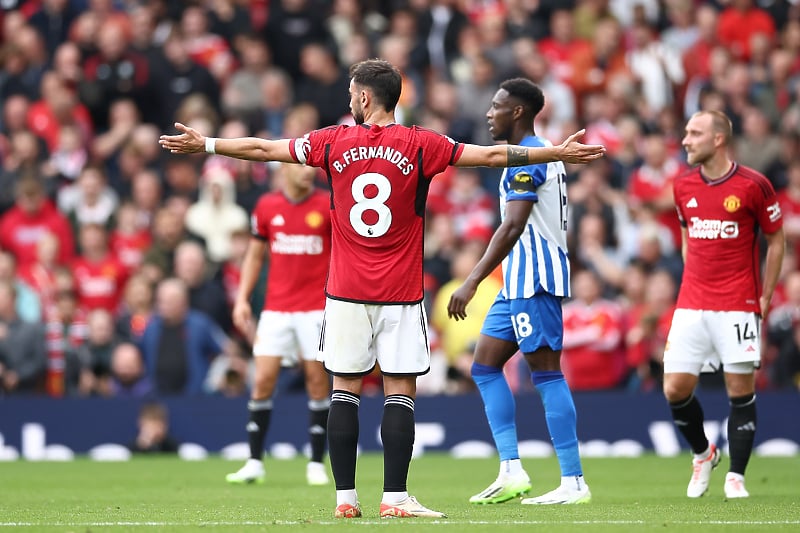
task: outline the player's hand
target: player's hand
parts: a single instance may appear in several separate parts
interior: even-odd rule
[[[195,130],[177,121],[174,125],[176,129],[182,133],[175,135],[162,135],[159,139],[159,144],[165,149],[176,154],[185,154],[196,153],[205,151],[205,137]]]
[[[600,145],[587,145],[583,144],[578,141],[585,133],[585,128],[568,137],[558,148],[561,155],[560,159],[566,163],[581,164],[586,163],[604,156],[606,150],[604,146]]]
[[[237,301],[234,306],[232,314],[233,323],[239,331],[250,337],[254,332],[254,328],[252,311],[249,302],[239,302]]]
[[[766,320],[771,301],[771,298],[768,298],[762,295],[759,300],[762,321]]]
[[[456,321],[465,319],[467,315],[466,310],[467,305],[475,295],[476,289],[466,284],[463,284],[455,290],[451,296],[447,308],[449,318],[454,318]]]

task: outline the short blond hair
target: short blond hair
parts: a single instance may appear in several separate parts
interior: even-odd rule
[[[708,115],[711,117],[712,123],[712,131],[715,133],[719,133],[723,135],[725,143],[725,145],[728,145],[732,139],[733,135],[732,123],[729,117],[723,112],[716,110],[703,110],[695,113],[693,117]]]

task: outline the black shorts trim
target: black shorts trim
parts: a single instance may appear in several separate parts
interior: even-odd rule
[[[326,290],[325,294],[327,298],[334,300],[352,303],[371,305],[396,306],[403,305],[415,305],[423,302],[423,298],[411,301],[391,301],[393,302],[363,300],[340,297],[331,295]]]

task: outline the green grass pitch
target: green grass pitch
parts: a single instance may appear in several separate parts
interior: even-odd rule
[[[358,520],[333,520],[334,487],[308,487],[305,483],[305,462],[301,459],[286,461],[267,460],[268,480],[264,485],[231,486],[224,483],[224,475],[242,464],[215,458],[192,463],[168,457],[139,458],[119,463],[95,462],[83,459],[65,463],[16,461],[0,464],[0,531],[59,532],[84,533],[142,531],[176,532],[305,531],[367,532],[404,529],[415,532],[504,532],[509,531],[588,532],[662,531],[673,532],[800,531],[800,458],[753,458],[748,471],[749,500],[726,501],[722,489],[727,457],[713,476],[709,493],[696,501],[683,496],[690,475],[689,453],[677,458],[655,458],[584,459],[585,472],[594,496],[589,505],[548,507],[523,506],[514,501],[499,505],[477,506],[466,503],[469,496],[481,490],[496,477],[497,460],[457,460],[445,455],[428,454],[412,462],[409,487],[423,504],[448,514],[447,520],[420,519],[384,520],[377,519],[382,477],[382,456],[367,454],[359,459],[358,490],[365,517]],[[523,459],[537,495],[555,487],[559,475],[556,459]]]

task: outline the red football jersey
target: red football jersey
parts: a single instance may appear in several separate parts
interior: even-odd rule
[[[754,170],[734,163],[728,174],[720,179],[712,181],[704,178],[698,166],[677,179],[674,185],[675,200],[679,218],[687,230],[688,246],[683,276],[676,307],[692,309],[760,312],[759,299],[761,293],[759,256],[757,234],[759,228],[766,233],[773,233],[782,227],[781,212],[774,189],[766,177]]]
[[[331,243],[330,200],[325,192],[315,191],[300,203],[293,203],[281,192],[267,193],[260,198],[251,216],[251,231],[254,236],[268,241],[270,260],[264,310],[287,312],[322,310],[325,302],[324,287],[329,265]]]
[[[314,131],[290,144],[293,155],[298,162],[325,169],[331,187],[333,244],[326,294],[332,298],[365,303],[386,304],[413,304],[423,300],[423,229],[425,206],[430,180],[457,160],[463,150],[462,145],[445,136],[424,128],[390,125],[383,127],[365,124],[356,126],[337,126]]]

